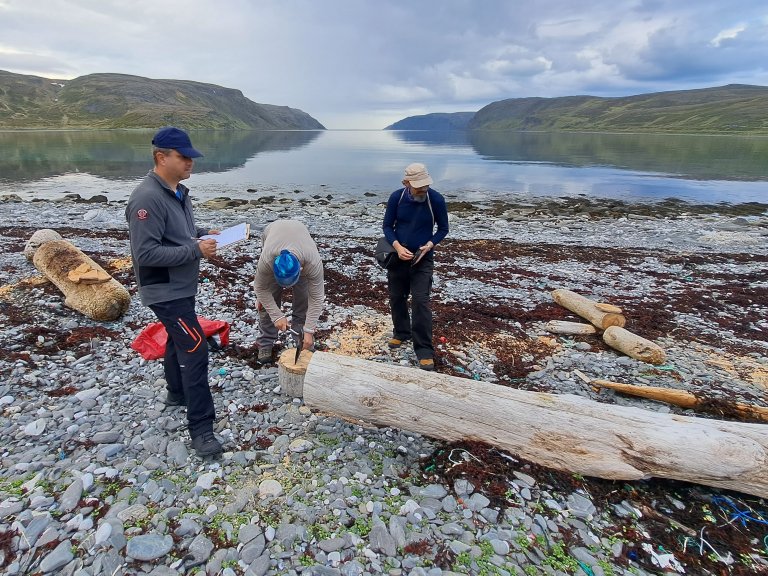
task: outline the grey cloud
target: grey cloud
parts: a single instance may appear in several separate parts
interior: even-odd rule
[[[647,48],[628,58],[608,60],[616,64],[621,73],[630,80],[648,82],[676,80],[681,81],[689,80],[699,82],[708,80],[714,85],[741,71],[748,70],[765,70],[765,40],[768,30],[765,25],[752,25],[735,38],[723,40],[718,47],[712,44],[712,39],[716,37],[718,30],[714,26],[703,30],[697,30],[688,35],[682,34],[681,29],[669,28],[659,31],[650,37]]]
[[[96,72],[117,72],[156,78],[175,78],[213,83],[239,89],[254,101],[302,108],[325,124],[324,117],[379,118],[430,112],[473,110],[500,98],[578,94],[621,95],[741,81],[765,79],[766,27],[764,0],[709,3],[698,0],[515,0],[384,0],[374,3],[355,0],[327,0],[187,2],[179,1],[56,0],[40,3],[17,0],[0,0],[0,68],[31,73],[71,76]],[[744,23],[748,27],[734,38],[723,37],[718,47],[710,43],[718,34]]]

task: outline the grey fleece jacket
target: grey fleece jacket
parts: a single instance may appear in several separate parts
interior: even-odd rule
[[[148,305],[196,295],[198,287],[199,266],[202,255],[196,238],[208,233],[208,230],[196,227],[187,188],[179,183],[179,188],[183,193],[183,200],[179,199],[162,179],[151,170],[130,196],[125,213],[129,228],[130,244],[134,270],[142,303]]]

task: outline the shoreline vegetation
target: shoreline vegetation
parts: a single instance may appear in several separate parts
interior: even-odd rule
[[[304,198],[288,190],[271,190],[250,200],[218,198],[195,203],[199,226],[222,227],[246,221],[253,235],[202,264],[198,310],[202,315],[231,323],[230,346],[211,355],[210,375],[217,412],[216,432],[227,450],[220,461],[198,460],[187,447],[184,409],[165,407],[161,364],[141,360],[128,345],[153,317],[138,301],[130,264],[123,202],[72,195],[57,201],[25,201],[9,195],[1,199],[0,333],[5,344],[0,353],[0,428],[5,444],[0,460],[0,567],[5,573],[172,574],[335,574],[344,575],[541,574],[646,575],[682,568],[687,574],[768,574],[766,498],[665,479],[622,481],[589,478],[544,467],[476,440],[448,444],[405,430],[375,426],[318,413],[279,391],[276,368],[256,366],[257,319],[251,286],[262,226],[278,218],[296,218],[307,223],[325,261],[327,302],[316,337],[321,350],[417,369],[413,350],[390,351],[385,344],[391,332],[384,274],[371,257],[384,209],[379,199],[335,200],[332,195]],[[736,420],[733,402],[768,407],[768,205],[760,203],[701,205],[674,200],[634,203],[577,197],[452,203],[449,207],[451,233],[438,247],[433,303],[438,372],[533,392],[577,395],[597,402],[706,419]],[[133,295],[126,316],[114,322],[93,322],[66,307],[61,294],[23,256],[28,238],[39,228],[53,228],[97,262]],[[550,320],[579,321],[551,299],[555,288],[566,288],[623,308],[630,330],[660,345],[668,355],[665,365],[652,366],[620,354],[594,335],[554,335],[544,328]],[[577,375],[689,391],[707,400],[696,411],[589,387]]]

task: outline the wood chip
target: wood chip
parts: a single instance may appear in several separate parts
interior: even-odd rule
[[[83,263],[74,269],[69,271],[67,275],[68,279],[74,283],[87,284],[98,284],[106,282],[110,280],[112,276],[101,270],[94,269],[90,265]]]
[[[573,373],[578,377],[584,382],[588,384],[592,383],[592,379],[585,375],[584,373],[577,369],[573,369]]]

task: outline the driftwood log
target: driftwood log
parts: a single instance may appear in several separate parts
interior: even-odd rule
[[[544,328],[549,332],[557,334],[580,335],[595,334],[597,330],[594,325],[582,323],[556,320],[550,320]]]
[[[53,240],[42,244],[34,252],[33,262],[36,268],[57,286],[65,296],[65,305],[95,320],[102,321],[111,321],[120,317],[129,307],[131,298],[127,290],[118,282],[110,277],[107,281],[92,284],[72,281],[69,276],[70,272],[85,264],[97,273],[109,276],[102,267],[69,242],[64,240]]]
[[[661,347],[651,341],[641,337],[621,327],[615,326],[607,328],[603,334],[603,339],[606,344],[617,350],[618,350],[631,357],[654,365],[660,365],[666,363],[666,353]]]
[[[608,388],[626,394],[663,402],[686,408],[696,409],[707,401],[687,391],[659,387],[636,385],[616,382],[600,379],[590,380],[590,385],[600,388]],[[768,422],[768,408],[740,403],[729,403],[728,406],[738,413],[748,418]]]
[[[626,324],[626,319],[622,314],[613,312],[606,312],[599,309],[596,302],[574,292],[566,289],[555,289],[551,294],[556,303],[579,315],[587,320],[599,329],[603,330],[611,326],[618,326],[622,327]]]
[[[585,475],[613,479],[642,479],[656,476],[725,488],[764,497],[768,496],[768,436],[765,425],[722,421],[658,413],[635,408],[604,404],[574,395],[558,395],[517,390],[493,384],[316,351],[308,365],[303,385],[304,402],[310,408],[379,425],[401,428],[448,441],[473,440],[485,442],[542,465]]]

